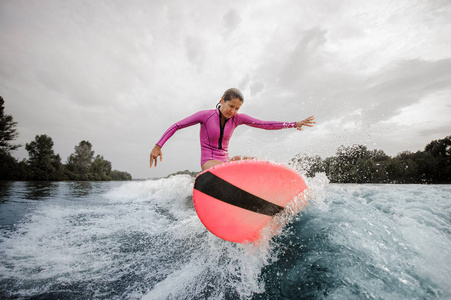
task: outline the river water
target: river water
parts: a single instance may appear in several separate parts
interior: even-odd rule
[[[274,237],[251,245],[235,244],[221,240],[209,233],[198,219],[192,203],[192,190],[194,178],[188,175],[179,175],[164,179],[126,182],[0,182],[0,299],[11,299],[451,299],[451,185],[357,185],[329,184],[324,174],[309,179],[308,208],[294,216],[286,216],[284,230]]]

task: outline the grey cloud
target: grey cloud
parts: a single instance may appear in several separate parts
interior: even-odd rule
[[[305,75],[312,71],[312,68],[318,68],[320,64],[318,55],[323,50],[321,49],[326,42],[326,31],[319,28],[315,28],[310,30],[309,30],[302,33],[302,37],[286,62],[284,67],[281,71],[280,77],[285,84],[290,85],[297,83],[300,79],[305,78]]]
[[[389,6],[356,2],[351,9],[346,1],[329,2],[289,1],[281,6],[266,2],[259,12],[248,2],[230,2],[142,1],[134,2],[112,1],[108,2],[92,1],[82,4],[78,1],[54,2],[0,1],[0,38],[3,42],[0,54],[0,87],[9,109],[19,123],[22,143],[28,142],[38,133],[49,133],[56,142],[65,144],[55,151],[65,157],[81,139],[90,139],[101,154],[101,143],[107,149],[113,140],[123,144],[130,157],[148,157],[142,149],[154,142],[173,120],[199,108],[211,105],[211,99],[228,87],[238,86],[250,101],[246,101],[245,112],[263,119],[294,120],[314,114],[318,119],[318,128],[323,123],[339,143],[354,142],[358,133],[349,134],[342,126],[352,124],[369,124],[379,128],[378,120],[390,120],[393,124],[389,134],[383,134],[388,146],[401,150],[406,148],[395,144],[409,140],[414,148],[421,136],[443,138],[435,135],[450,130],[440,122],[431,122],[413,129],[392,121],[410,105],[440,96],[440,103],[446,103],[446,95],[451,94],[451,59],[431,59],[449,57],[446,30],[449,26],[449,0],[435,0],[415,6],[417,15],[409,11],[393,14],[392,8],[406,7],[406,1],[392,1]],[[374,28],[372,16],[376,21],[387,20],[376,27],[381,34],[387,34],[403,24],[402,35],[393,48],[387,40],[374,37],[375,44],[364,45]],[[188,159],[167,161],[163,166],[177,163],[176,170],[193,157],[191,153],[199,148],[186,150]],[[260,138],[254,147],[259,147],[266,137],[289,133],[255,131]],[[152,177],[163,169],[151,170],[135,168],[133,172]],[[399,57],[415,57],[417,50],[419,59],[399,61]],[[391,49],[381,55],[375,52],[384,47]],[[186,95],[198,95],[201,87],[201,96],[187,100]],[[318,143],[329,146],[325,139],[318,137]],[[390,13],[400,19],[386,19]],[[123,157],[115,156],[112,161],[120,161]],[[128,147],[133,141],[141,146]],[[412,137],[404,139],[398,138],[406,134]],[[364,132],[365,137],[371,133],[369,129]],[[179,137],[172,143],[181,143]]]
[[[189,36],[185,38],[185,45],[186,53],[188,58],[191,63],[199,65],[202,63],[204,55],[205,55],[203,49],[203,44],[201,40],[197,37]]]
[[[400,62],[393,64],[390,68],[377,73],[372,76],[362,88],[357,97],[368,103],[367,107],[371,110],[371,116],[375,119],[386,119],[397,114],[398,110],[405,106],[411,105],[418,102],[426,96],[444,90],[451,90],[451,59],[446,59],[434,61],[427,61],[418,59]]]
[[[264,90],[264,83],[260,81],[256,81],[258,82],[253,82],[250,87],[251,95],[252,96],[258,95],[260,93]]]
[[[422,93],[433,90],[438,90],[451,88],[451,59],[446,59],[434,61],[429,61],[417,59],[399,62],[395,64],[384,72],[376,75],[373,82],[374,86],[371,88],[375,93],[382,94],[395,91],[408,91],[414,93]]]
[[[241,90],[243,90],[247,88],[249,84],[250,80],[250,75],[248,74],[250,73],[246,74],[246,76],[244,76],[242,80],[239,82],[238,87]]]
[[[232,8],[233,9],[229,9],[225,15],[223,16],[222,23],[225,29],[226,33],[228,33],[234,31],[239,26],[241,22],[241,18],[237,10]]]
[[[263,81],[259,79],[255,80],[257,79],[252,78],[250,74],[248,73],[243,78],[238,84],[238,88],[243,91],[249,89],[250,91],[250,96],[255,96],[262,92],[264,89],[265,85]]]
[[[420,136],[429,138],[431,136],[435,136],[438,138],[442,138],[446,136],[451,135],[451,129],[449,125],[434,127],[432,123],[431,126],[431,127],[426,129],[420,130],[418,133]]]
[[[334,73],[322,71],[322,77],[305,79],[305,84],[315,92],[314,99],[327,98],[327,105],[325,110],[321,112],[325,118],[334,118],[345,115],[352,111],[361,110],[361,116],[354,116],[370,123],[385,121],[399,114],[401,108],[415,104],[432,95],[444,90],[451,91],[451,59],[445,59],[436,61],[416,60],[410,60],[387,63],[386,67],[368,76],[357,76],[356,74],[338,70]],[[297,87],[299,96],[303,87]]]

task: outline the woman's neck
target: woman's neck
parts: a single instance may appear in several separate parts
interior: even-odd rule
[[[221,126],[225,126],[224,125],[228,119],[221,113],[220,108],[219,106],[218,110],[220,117]]]

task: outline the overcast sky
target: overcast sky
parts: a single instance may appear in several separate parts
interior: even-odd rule
[[[402,151],[419,151],[430,141],[451,135],[451,0],[380,0],[374,1],[348,0],[224,1],[188,1],[118,0],[56,1],[0,0],[0,94],[5,100],[6,111],[18,122],[19,144],[29,143],[39,134],[47,134],[53,139],[55,152],[65,161],[81,140],[91,141],[95,153],[112,162],[114,169],[130,172],[134,178],[152,178],[187,169],[196,171],[200,169],[199,125],[178,132],[163,146],[164,160],[157,168],[149,169],[149,152],[169,125],[199,110],[214,108],[226,88],[236,87],[242,90],[245,100],[240,112],[265,120],[294,121],[314,115],[318,126],[300,132],[293,129],[272,132],[243,126],[237,127],[229,147],[230,155],[249,155],[279,162],[287,162],[298,153],[317,154],[325,157],[334,155],[340,145],[364,144],[370,149],[380,149],[393,156]],[[23,146],[12,154],[20,159],[29,157]]]

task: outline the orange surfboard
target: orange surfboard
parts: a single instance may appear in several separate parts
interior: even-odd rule
[[[243,160],[221,164],[200,173],[196,178],[193,191],[193,201],[198,216],[207,229],[215,235],[225,240],[238,243],[247,243],[255,241],[259,238],[261,230],[297,196],[303,193],[307,186],[300,174],[292,169],[280,164],[257,160]]]

